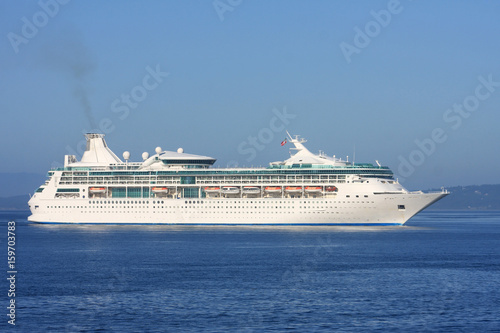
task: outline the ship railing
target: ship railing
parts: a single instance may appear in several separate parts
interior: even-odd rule
[[[428,191],[424,193],[432,194],[443,193],[443,194],[446,193],[450,193],[447,189],[443,188],[441,190],[435,191]]]
[[[446,193],[450,193],[449,191],[443,188],[439,191],[428,191],[424,192],[420,190],[418,191],[411,191],[407,193],[411,194],[433,194]]]

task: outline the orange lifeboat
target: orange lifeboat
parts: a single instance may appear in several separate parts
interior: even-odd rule
[[[286,187],[285,190],[289,193],[301,193],[302,191],[302,187],[298,187],[288,186],[290,187]]]
[[[311,186],[307,186],[305,189],[306,192],[311,193],[318,193],[322,191],[322,188],[321,187]]]
[[[206,193],[219,193],[221,189],[219,188],[221,187],[205,187],[204,190]]]
[[[91,187],[90,189],[89,187],[89,192],[94,193],[105,193],[106,189],[103,187]]]
[[[166,187],[153,187],[152,190],[153,193],[163,193],[168,192],[168,188]]]
[[[277,193],[281,192],[281,187],[275,187],[269,186],[265,188],[265,191],[269,193]]]

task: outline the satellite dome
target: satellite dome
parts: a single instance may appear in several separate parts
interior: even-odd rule
[[[159,147],[156,147],[155,151],[158,155],[159,154],[162,152],[162,148],[158,146]]]
[[[177,152],[182,154],[184,152],[183,148],[179,148],[178,147]]]
[[[144,160],[148,159],[149,155],[149,153],[147,152],[143,152],[142,155],[143,160]]]
[[[126,151],[123,153],[123,157],[125,160],[129,160],[130,158],[130,152]]]

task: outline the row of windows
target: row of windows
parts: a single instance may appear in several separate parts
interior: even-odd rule
[[[251,203],[249,204],[256,203],[290,203],[290,201],[272,201],[268,198],[264,199],[266,200],[249,200],[251,201],[243,200],[229,200],[231,199],[223,200],[210,200],[209,203],[216,203],[227,204],[231,203],[246,204]],[[298,201],[294,201],[294,203],[312,203],[310,202],[319,203],[334,203],[338,201],[334,200],[335,201],[327,200],[300,200]],[[185,204],[203,204],[203,201],[187,201],[186,199]],[[368,198],[369,196],[364,194],[364,198]],[[350,198],[349,194],[345,197]],[[359,198],[359,195],[356,195],[356,198]]]
[[[123,200],[90,200],[89,203],[92,204],[138,204],[147,204],[151,203],[149,201],[125,200],[121,201]],[[158,203],[164,203],[164,201],[158,201],[160,200],[156,201],[152,201],[153,204]]]
[[[106,214],[125,213],[129,213],[127,214],[133,213],[137,214],[146,213],[141,211],[121,211],[117,212],[107,211],[81,211],[82,214]],[[319,211],[315,212],[299,212],[302,214],[334,214],[351,215],[355,213],[351,212],[332,212]],[[267,214],[265,215],[274,214],[283,214],[283,212],[255,212],[249,211],[244,214]],[[210,212],[200,212],[200,214],[217,214],[217,218],[219,218],[222,216],[218,213]],[[259,219],[272,219],[264,216],[263,217],[259,217]],[[224,212],[227,214],[235,214],[238,212]],[[253,217],[246,217],[247,219],[251,219]],[[290,214],[293,212],[286,212]],[[242,216],[238,217],[242,218]]]
[[[323,169],[313,169],[309,170],[305,169],[271,169],[273,168],[257,170],[246,169],[234,170],[219,170],[215,169],[199,170],[153,171],[90,171],[88,176],[123,176],[127,175],[134,176],[176,175],[209,175],[213,174],[218,175],[255,175],[294,174],[361,174],[392,175],[392,171],[388,167],[376,168],[371,168],[361,169],[357,167],[344,166],[346,167],[342,167]],[[64,172],[62,176],[70,176],[70,172]],[[83,174],[79,172],[78,176],[83,176]],[[50,172],[49,175],[53,175]]]
[[[275,206],[269,203],[254,202],[260,206],[251,206],[247,205],[243,206],[206,206],[205,209],[238,209],[253,208],[288,209],[293,209],[293,206]],[[99,202],[95,202],[93,205],[87,206],[48,206],[48,208],[53,209],[59,209],[64,208],[68,209],[81,208],[89,208],[93,209],[100,208],[110,208],[114,209],[115,206],[108,207],[102,206],[98,206]],[[305,205],[297,207],[300,209],[324,209],[333,208],[338,209],[338,206]],[[133,204],[129,206],[118,206],[115,208],[125,208],[129,209],[138,208],[144,209],[150,207],[140,206],[134,206]],[[166,209],[175,209],[177,206],[154,206],[151,208]],[[180,206],[181,209],[188,208],[202,208],[199,206]],[[351,201],[338,201],[338,204],[343,203],[351,203]],[[398,205],[398,209],[404,209],[404,205]],[[365,203],[365,201],[357,202],[353,201],[352,203]],[[366,201],[367,204],[374,203],[374,201]],[[333,204],[337,204],[337,201],[334,201]],[[160,204],[160,201],[157,203]]]
[[[248,211],[244,212],[232,211],[226,211],[225,214],[281,214],[286,213],[290,214],[294,214],[297,212],[287,211],[281,212],[273,211],[269,211],[265,212],[261,211]],[[129,211],[131,210],[123,211],[95,211],[89,210],[91,211],[81,211],[81,213],[94,213],[92,214],[110,213],[114,214],[117,213],[129,213],[144,214],[149,212],[141,211]],[[317,211],[309,212],[301,211],[297,213],[304,214],[353,214],[353,212],[344,212],[338,211],[334,212],[322,211]],[[220,212],[204,211],[197,214],[220,214]],[[177,213],[175,212],[163,212],[166,213]],[[157,213],[156,211],[151,213]]]
[[[149,201],[125,200],[90,200],[89,203],[92,204],[149,204]],[[253,200],[248,201],[232,200],[214,200],[210,203],[222,203],[226,204],[231,203],[236,203],[241,204],[248,203],[253,204],[254,202]],[[187,200],[183,202],[186,204],[202,204],[205,202],[202,200]],[[164,200],[154,200],[151,204],[164,204]],[[337,201],[328,201],[323,200],[319,201],[313,201],[316,203],[331,203],[331,202],[335,203]],[[254,203],[269,203],[266,199],[266,201],[259,200]],[[275,201],[275,203],[288,203],[288,201]],[[297,203],[308,203],[312,201],[303,201],[301,200]],[[350,195],[346,195],[346,198],[350,198]],[[368,195],[364,195],[364,198],[368,198]],[[354,197],[358,198],[361,196],[357,195]]]

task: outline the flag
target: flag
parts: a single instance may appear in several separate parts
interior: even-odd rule
[[[287,143],[287,139],[286,138],[281,142],[281,146],[283,146]]]

